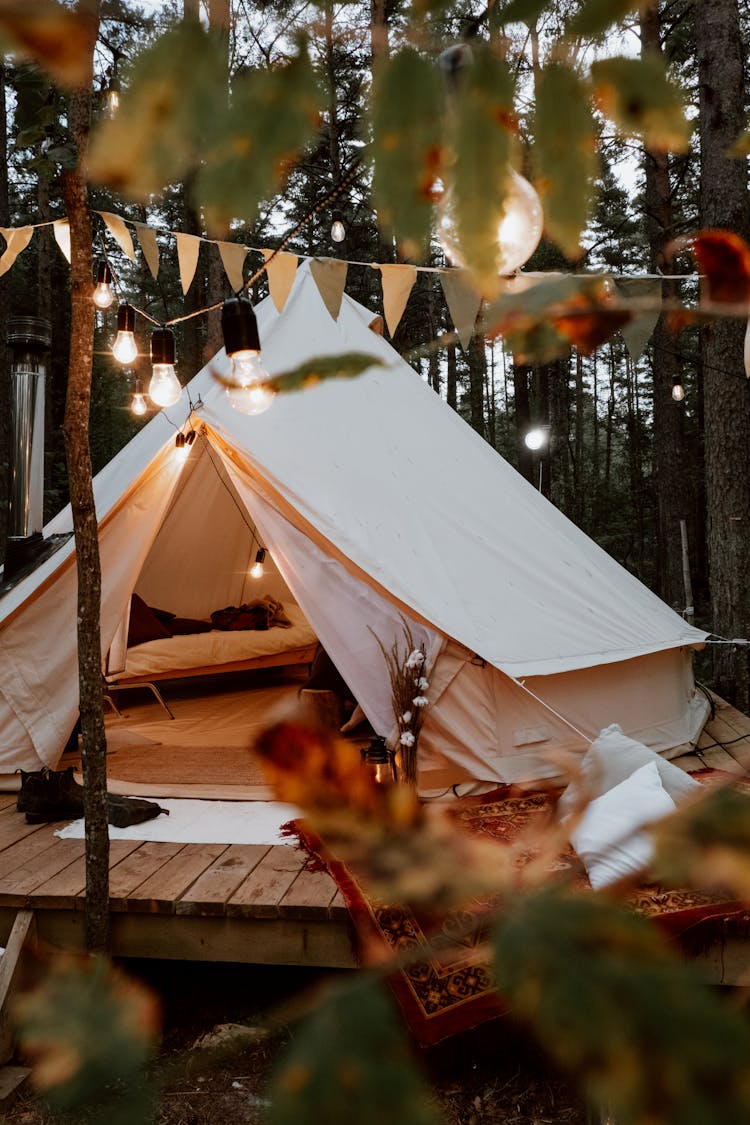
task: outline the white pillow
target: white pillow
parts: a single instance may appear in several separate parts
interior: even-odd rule
[[[648,865],[653,855],[653,843],[650,833],[640,830],[646,825],[674,811],[675,803],[662,786],[656,762],[650,762],[588,805],[570,837],[572,845],[583,862],[593,888],[601,888],[627,875],[637,873]]]
[[[600,732],[582,759],[580,776],[573,780],[562,795],[558,804],[558,815],[563,819],[576,808],[584,804],[587,798],[600,796],[630,776],[640,767],[650,762],[656,763],[663,787],[676,803],[700,790],[700,784],[681,769],[641,743],[625,735],[618,724],[613,724]]]

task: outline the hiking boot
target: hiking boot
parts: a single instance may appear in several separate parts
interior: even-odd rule
[[[74,776],[75,770],[72,766],[63,771],[52,771],[46,768],[36,771],[29,772],[21,770],[21,788],[17,800],[17,810],[26,813],[26,820],[29,824],[50,822],[60,820],[75,820],[83,816],[83,790],[75,781]]]

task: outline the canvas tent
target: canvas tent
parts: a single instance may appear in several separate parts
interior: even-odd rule
[[[376,731],[389,736],[395,727],[387,671],[376,636],[389,648],[407,620],[429,653],[430,703],[420,741],[420,785],[431,790],[469,779],[508,781],[553,775],[550,749],[582,750],[604,725],[617,721],[628,734],[665,753],[697,736],[707,710],[691,674],[691,651],[706,635],[688,625],[555,509],[452,411],[370,326],[374,315],[345,295],[337,321],[327,312],[308,267],[302,266],[282,314],[267,299],[257,309],[265,366],[273,373],[290,369],[309,357],[364,350],[382,363],[357,379],[328,381],[312,390],[279,396],[268,413],[250,418],[235,411],[209,365],[190,382],[191,425],[201,433],[185,463],[175,457],[175,431],[190,415],[187,391],[176,406],[153,418],[95,479],[103,574],[102,637],[105,655],[119,634],[134,589],[175,612],[197,616],[248,596],[244,576],[258,537],[268,547],[278,571],[276,591],[291,592],[358,699]],[[56,764],[77,715],[74,548],[72,539],[0,599],[0,775]],[[45,535],[71,531],[68,508],[45,529]],[[222,353],[212,368],[228,370]]]

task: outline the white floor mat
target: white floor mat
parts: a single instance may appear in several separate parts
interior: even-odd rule
[[[168,816],[161,814],[152,820],[125,828],[108,827],[110,839],[195,843],[279,845],[296,844],[296,839],[280,835],[281,826],[301,815],[301,811],[293,805],[268,801],[241,802],[188,799],[165,799],[154,797],[154,801],[169,812]],[[84,822],[81,818],[56,831],[55,835],[64,839],[84,839]]]

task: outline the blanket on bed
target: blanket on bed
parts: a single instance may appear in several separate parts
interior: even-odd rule
[[[274,626],[289,628],[293,624],[285,613],[282,604],[268,595],[237,607],[229,606],[211,613],[211,624],[213,628],[224,631],[255,630],[266,630]]]
[[[369,893],[355,872],[331,855],[324,843],[298,822],[296,826],[303,846],[330,871],[344,898],[354,925],[359,957],[363,964],[378,964],[400,953],[425,948],[425,959],[393,975],[389,981],[417,1043],[426,1047],[504,1013],[502,999],[497,992],[491,966],[483,959],[487,928],[470,924],[485,915],[492,904],[485,901],[468,904],[438,919],[413,909],[376,900]],[[690,932],[693,942],[700,927],[747,914],[747,905],[686,889],[671,890],[651,885],[639,888],[630,898],[628,903],[675,939]],[[463,799],[455,812],[468,830],[505,843],[515,842],[538,820],[551,817],[555,798],[547,792],[530,792],[514,796],[507,787],[482,796]],[[591,889],[585,871],[571,846],[556,859],[551,874],[582,890]],[[709,783],[719,772],[706,770],[695,776]],[[535,858],[529,854],[521,863]]]

